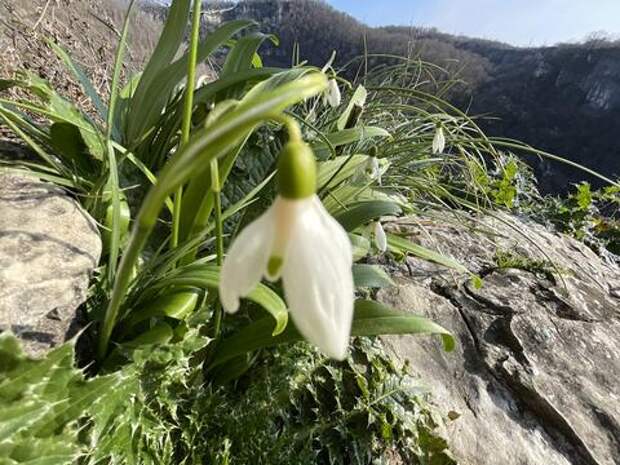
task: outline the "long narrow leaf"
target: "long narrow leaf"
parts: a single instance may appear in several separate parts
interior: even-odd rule
[[[168,11],[168,14],[165,25],[157,44],[143,72],[131,102],[130,114],[128,124],[128,128],[129,140],[134,140],[136,136],[140,121],[133,118],[139,117],[141,113],[140,109],[148,100],[151,85],[159,77],[162,70],[169,65],[174,58],[182,43],[189,16],[191,4],[191,0],[175,0]]]
[[[172,278],[162,280],[154,289],[164,286],[183,287],[191,286],[208,289],[217,289],[219,284],[220,272],[219,267],[211,265],[201,266],[189,266],[186,270],[174,275]],[[276,323],[275,327],[272,332],[273,335],[278,335],[286,328],[288,320],[288,313],[285,302],[273,291],[260,283],[246,298],[256,303],[266,310],[273,318]]]
[[[419,258],[439,264],[463,273],[470,273],[466,267],[457,261],[451,258],[434,251],[401,237],[391,234],[387,234],[388,242],[388,248],[392,251],[405,254],[410,253]]]
[[[442,339],[444,350],[451,351],[455,348],[455,341],[451,333],[439,325],[423,317],[406,313],[399,312],[375,301],[360,300],[355,303],[355,312],[351,332],[351,336],[369,336],[407,334],[424,334],[439,335]],[[284,332],[274,338],[270,333],[268,320],[261,319],[245,327],[227,339],[223,340],[218,346],[210,368],[215,367],[243,354],[267,347],[287,343],[291,343],[303,340],[303,338],[293,324],[289,324]]]
[[[397,215],[402,211],[400,205],[394,202],[376,200],[378,201],[365,201],[354,204],[347,210],[335,216],[335,219],[348,231],[352,231],[358,227],[363,225],[374,219],[384,216],[393,215]]]
[[[99,115],[103,119],[105,119],[107,115],[107,107],[103,102],[93,85],[91,81],[78,64],[74,61],[66,50],[50,39],[45,40],[49,46],[62,61],[68,69],[78,81],[86,94],[90,99],[94,105]]]
[[[133,99],[129,116],[128,137],[130,141],[135,141],[143,134],[148,131],[157,120],[175,88],[182,80],[186,73],[189,57],[187,53],[184,57],[167,66],[159,72],[156,79],[150,81],[147,88],[142,92],[142,82],[146,77],[147,69],[144,73]],[[251,21],[240,20],[227,23],[208,35],[208,36],[199,46],[197,54],[198,62],[205,60],[212,53],[226,42],[231,36],[250,25]]]

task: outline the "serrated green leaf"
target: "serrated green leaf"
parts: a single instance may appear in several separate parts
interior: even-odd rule
[[[1,412],[0,423],[0,442],[8,440],[13,436],[23,430],[31,427],[44,417],[51,411],[52,407],[40,401],[30,400],[27,400],[11,404],[7,406],[0,403]]]

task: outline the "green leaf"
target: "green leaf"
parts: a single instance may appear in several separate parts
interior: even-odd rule
[[[428,334],[441,336],[444,348],[448,352],[453,350],[456,342],[450,332],[426,318],[406,313],[399,312],[375,301],[359,300],[355,304],[355,308],[351,332],[351,336],[371,336],[405,334]],[[263,348],[286,343],[291,343],[303,340],[303,338],[295,327],[293,323],[289,324],[284,332],[275,337],[270,334],[270,322],[263,318],[241,329],[218,345],[211,366],[213,368],[241,355]]]
[[[107,113],[107,109],[93,85],[91,81],[78,64],[74,61],[66,50],[49,38],[46,41],[48,45],[61,60],[78,81],[86,94],[90,99],[95,107],[100,117],[105,120]]]
[[[346,145],[374,138],[383,137],[390,137],[390,133],[381,127],[365,126],[361,126],[348,129],[325,135],[334,148],[335,147]],[[325,142],[317,142],[311,145],[317,157],[320,160],[327,158],[330,154],[330,150],[328,146]]]
[[[378,302],[369,300],[356,301],[354,322],[352,329],[352,335],[359,336],[371,336],[391,334],[391,335],[402,334],[423,334],[438,335],[441,337],[443,345],[445,351],[450,352],[454,350],[456,342],[452,334],[441,326],[424,317],[400,312]]]
[[[82,431],[87,435],[88,418],[96,414],[105,422],[128,396],[111,399],[127,385],[127,374],[119,373],[85,379],[83,372],[75,367],[74,341],[59,346],[40,359],[30,359],[23,353],[15,336],[9,333],[2,333],[0,340],[0,463],[50,465],[74,463],[83,452],[84,438],[78,436]]]
[[[366,224],[370,221],[383,216],[398,215],[402,212],[400,205],[394,202],[384,201],[376,200],[378,201],[364,201],[353,204],[349,209],[341,213],[335,215],[335,219],[342,225],[345,230],[352,231],[361,226]]]
[[[382,267],[376,265],[362,264],[354,264],[352,268],[355,287],[384,288],[396,285]]]
[[[139,140],[143,134],[149,131],[152,126],[161,115],[166,104],[172,96],[174,89],[182,80],[187,70],[188,54],[185,54],[182,58],[158,71],[156,79],[151,78],[146,74],[150,71],[146,68],[132,100],[128,124],[128,141],[134,141]],[[242,20],[227,22],[208,35],[206,39],[198,47],[198,62],[206,59],[217,49],[223,45],[236,33],[252,24],[249,20]],[[148,86],[144,87],[142,82],[148,82]],[[196,98],[195,103],[200,102]]]
[[[98,128],[88,117],[81,113],[75,105],[61,97],[50,85],[47,81],[33,73],[28,71],[22,71],[17,73],[18,78],[15,82],[17,86],[32,93],[41,99],[42,104],[18,102],[11,102],[15,106],[27,110],[55,122],[69,123],[75,125],[79,130],[83,139],[87,146],[91,155],[98,160],[103,160],[105,148]]]
[[[273,44],[277,45],[278,41],[276,37],[272,35],[255,32],[238,39],[228,54],[219,78],[225,78],[241,71],[251,68],[253,65],[254,58],[261,44],[267,39],[271,40]]]
[[[369,239],[361,235],[349,233],[348,235],[353,249],[353,261],[355,262],[368,255],[371,249],[371,245]]]
[[[135,118],[144,114],[139,110],[148,100],[151,86],[160,76],[163,69],[169,65],[174,58],[183,40],[190,12],[191,0],[175,0],[170,7],[165,24],[156,46],[143,72],[131,102],[130,115],[128,122],[128,140],[134,140],[138,134],[137,129],[140,123]],[[162,96],[150,95],[150,99]],[[163,98],[169,98],[166,94]]]
[[[410,253],[419,258],[442,265],[460,272],[470,274],[469,270],[459,262],[451,258],[412,242],[404,238],[388,233],[387,235],[389,251],[390,250],[397,253],[405,254]]]
[[[218,289],[219,283],[220,271],[219,267],[212,265],[193,265],[182,269],[171,277],[158,282],[153,289],[170,286],[179,286],[181,287],[190,286],[209,289]],[[276,320],[276,325],[272,332],[273,335],[281,334],[285,329],[288,321],[288,312],[285,303],[276,293],[266,286],[259,284],[246,298],[256,303],[266,310]]]
[[[339,117],[337,121],[337,129],[341,131],[344,130],[351,114],[355,106],[363,107],[366,101],[367,96],[367,92],[365,88],[360,84],[356,89],[349,102],[346,108]]]
[[[329,181],[331,186],[335,186],[361,172],[366,166],[369,159],[368,155],[356,154],[351,157],[345,156],[339,156],[332,160],[322,161],[317,164],[318,169],[317,180],[317,185],[321,188]]]
[[[50,412],[51,406],[45,404],[39,401],[24,401],[7,406],[2,405],[2,415],[0,419],[0,442],[8,440],[22,430],[29,428],[36,423]]]
[[[149,330],[140,334],[138,337],[128,342],[124,343],[120,346],[126,349],[134,349],[145,345],[164,344],[168,342],[173,338],[174,334],[172,327],[166,323],[161,322]]]
[[[114,219],[114,210],[113,203],[109,203],[106,209],[104,227],[102,230],[102,239],[104,246],[104,250],[109,250],[111,246],[112,236],[112,229],[116,227],[119,228],[119,236],[118,234],[119,247],[124,242],[128,234],[131,217],[131,213],[127,201],[123,198],[119,198],[119,217],[115,227]]]
[[[140,305],[139,308],[132,311],[127,319],[123,320],[123,330],[127,331],[137,324],[148,319],[156,317],[167,317],[179,320],[183,320],[195,309],[198,302],[199,292],[191,291],[179,291],[163,295]]]

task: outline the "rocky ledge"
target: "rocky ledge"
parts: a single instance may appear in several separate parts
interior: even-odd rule
[[[474,222],[471,218],[457,218],[452,223],[440,218],[398,220],[388,225],[416,242],[455,258],[484,279],[480,288],[468,277],[411,257],[396,273],[397,286],[380,291],[379,299],[395,307],[427,316],[453,331],[459,342],[455,353],[443,353],[438,342],[425,338],[387,337],[387,344],[401,361],[408,360],[412,369],[431,390],[433,401],[449,420],[445,426],[445,433],[457,461],[465,465],[614,465],[620,462],[620,268],[599,257],[583,244],[566,236],[553,233],[539,225],[506,216],[485,217]]]
[[[0,171],[0,331],[11,330],[23,340],[24,349],[32,356],[40,355],[67,338],[77,326],[76,308],[86,299],[90,276],[97,265],[101,252],[101,242],[94,222],[76,201],[67,196],[63,190],[33,178]]]

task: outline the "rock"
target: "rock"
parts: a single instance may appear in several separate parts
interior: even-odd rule
[[[33,356],[38,356],[65,340],[72,325],[76,324],[76,308],[86,300],[90,276],[97,265],[101,252],[101,243],[95,223],[76,201],[68,197],[61,189],[33,178],[0,172],[0,330],[10,330],[22,338],[25,351]]]
[[[398,308],[427,316],[452,331],[460,342],[454,353],[444,353],[437,341],[428,338],[386,337],[386,343],[401,361],[409,360],[413,370],[430,389],[434,401],[448,418],[444,432],[459,463],[475,465],[616,465],[620,463],[620,300],[618,293],[620,270],[615,264],[604,261],[583,244],[571,238],[548,231],[542,226],[507,216],[487,217],[474,222],[469,218],[456,225],[446,223],[445,219],[399,220],[385,227],[402,232],[412,240],[457,259],[483,278],[483,286],[477,290],[469,277],[413,258],[395,274],[398,286],[380,291],[378,299]]]

